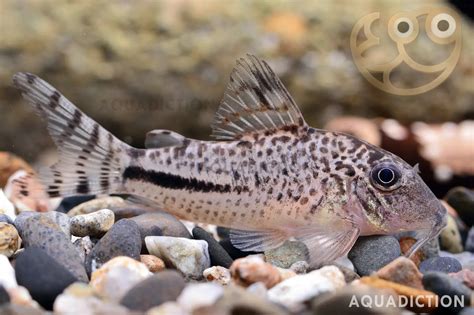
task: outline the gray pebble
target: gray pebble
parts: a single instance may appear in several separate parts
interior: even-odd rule
[[[69,216],[66,214],[60,212],[54,211],[49,211],[51,212],[46,212],[42,214],[51,219],[58,225],[65,235],[69,238],[71,237],[70,228]]]
[[[290,268],[295,262],[302,261],[309,261],[309,253],[307,248],[305,244],[301,242],[297,241],[287,241],[280,246],[266,251],[265,250],[265,255],[266,261],[278,267],[283,268]]]
[[[139,228],[143,240],[147,236],[167,236],[188,238],[192,238],[187,228],[177,219],[172,215],[163,211],[158,210],[158,211],[147,213],[129,219],[136,222]],[[156,229],[158,227],[162,234],[160,235],[155,235],[154,231],[158,231]]]
[[[297,274],[304,274],[308,271],[309,267],[309,263],[306,261],[297,261],[291,265],[289,269],[293,271]]]
[[[130,289],[121,300],[121,304],[132,310],[139,311],[146,311],[152,307],[160,305],[165,302],[176,300],[185,286],[185,282],[182,276],[178,273],[176,271],[166,270],[153,275],[140,282]]]
[[[389,236],[365,236],[359,238],[349,253],[348,257],[354,265],[358,274],[362,276],[366,276],[388,264],[390,262],[399,257],[401,253],[399,243],[395,237]]]
[[[471,290],[467,287],[460,281],[451,277],[444,273],[440,272],[429,272],[423,275],[422,283],[425,289],[433,292],[442,297],[445,296],[450,296],[454,301],[454,297],[458,297],[458,299],[464,299],[464,305],[469,306],[471,302]],[[456,305],[453,305],[447,309],[456,313],[460,311],[461,307],[453,307]]]
[[[136,223],[129,219],[122,219],[114,224],[110,230],[100,239],[86,258],[86,266],[88,273],[90,273],[101,266],[109,260],[118,256],[127,256],[140,261],[140,253],[142,244],[138,227]]]
[[[80,254],[82,261],[85,262],[86,257],[87,257],[93,248],[95,244],[88,235],[85,237],[79,238],[74,241],[73,244],[78,250]]]
[[[423,273],[434,271],[442,272],[447,273],[457,272],[461,270],[462,266],[460,262],[456,259],[451,257],[431,257],[433,258],[426,259],[421,262],[419,266],[419,270]]]
[[[0,214],[0,222],[4,222],[6,223],[13,224],[13,220],[8,216],[4,214]]]
[[[50,215],[46,215],[43,213],[22,214],[15,219],[15,224],[22,239],[24,247],[36,246],[44,250],[50,256],[67,269],[78,279],[82,281],[88,282],[88,278],[80,254],[61,228],[58,224],[54,222]]]

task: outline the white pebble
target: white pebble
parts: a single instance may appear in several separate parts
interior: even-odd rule
[[[7,257],[4,255],[0,255],[0,285],[1,285],[6,289],[13,288],[18,286],[15,275],[15,272]]]
[[[300,308],[302,303],[309,300],[318,295],[325,292],[331,292],[346,285],[342,272],[336,266],[327,266],[320,269],[316,270],[304,275],[298,275],[288,279],[276,285],[268,291],[268,296],[271,301],[281,304],[293,311],[298,311]]]
[[[161,236],[149,236],[145,238],[145,243],[149,253],[163,259],[166,265],[171,265],[189,278],[198,279],[202,278],[203,272],[206,269],[210,267],[210,261],[207,242],[200,240],[196,240],[184,238]]]
[[[193,283],[187,285],[181,293],[177,299],[177,303],[185,310],[191,313],[195,310],[199,308],[208,306],[212,305],[222,296],[223,292],[223,287],[217,284],[213,283]]]

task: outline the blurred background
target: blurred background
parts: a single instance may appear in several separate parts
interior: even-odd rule
[[[53,145],[41,121],[11,85],[11,77],[15,72],[26,71],[36,74],[52,84],[83,111],[126,142],[142,148],[146,132],[155,129],[170,129],[192,138],[209,139],[210,123],[225,89],[229,75],[236,59],[250,53],[265,59],[280,77],[302,110],[307,121],[313,126],[347,130],[399,154],[410,163],[425,159],[421,166],[426,169],[435,167],[433,151],[453,152],[462,148],[457,164],[446,171],[446,164],[438,170],[438,179],[454,174],[460,176],[462,185],[471,186],[474,170],[472,150],[474,107],[474,26],[469,16],[473,11],[472,1],[459,1],[458,6],[439,0],[418,2],[394,0],[375,1],[331,0],[266,1],[172,0],[150,1],[21,1],[5,0],[0,3],[0,150],[15,153],[29,162],[35,162]],[[458,63],[447,80],[433,90],[414,96],[398,96],[379,90],[364,79],[353,62],[349,41],[352,28],[361,17],[376,11],[386,16],[394,12],[414,10],[422,6],[447,6],[457,11],[462,20],[462,50]],[[439,138],[440,123],[450,122],[449,149],[420,149],[420,129],[427,141]],[[438,51],[421,42],[409,52],[415,60],[428,60]],[[408,84],[415,79],[412,75],[404,75],[403,68],[396,78]],[[364,119],[338,122],[333,120],[347,116],[354,116]],[[448,163],[456,158],[449,154],[442,157]],[[457,145],[451,139],[463,137]],[[400,139],[400,129],[408,136]]]

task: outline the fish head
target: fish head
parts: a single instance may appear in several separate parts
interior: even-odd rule
[[[362,206],[367,222],[367,234],[392,234],[407,231],[415,231],[425,241],[437,236],[446,225],[447,211],[440,201],[432,192],[419,175],[418,166],[413,167],[394,154],[370,145],[368,149],[367,170],[363,177],[357,180],[355,195]]]

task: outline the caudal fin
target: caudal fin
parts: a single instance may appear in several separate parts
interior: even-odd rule
[[[134,149],[122,142],[82,112],[52,86],[35,75],[28,73],[16,73],[13,78],[13,85],[22,91],[23,96],[42,118],[46,121],[49,132],[58,148],[59,156],[59,161],[47,170],[40,172],[40,178],[50,197],[117,192],[122,192],[121,176],[124,169],[131,160],[127,152]],[[27,186],[19,180],[19,184],[23,185],[22,192],[29,193]]]

